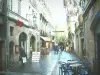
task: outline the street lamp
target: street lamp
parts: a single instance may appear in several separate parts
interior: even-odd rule
[[[33,17],[33,22],[36,22],[36,18],[37,18],[35,14]]]
[[[28,16],[33,16],[33,21],[36,21],[36,17],[37,18],[35,14],[34,15],[32,14],[26,14],[26,18],[27,20]]]

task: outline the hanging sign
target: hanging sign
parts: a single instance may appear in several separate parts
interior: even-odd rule
[[[19,20],[17,20],[17,25],[20,27],[23,25],[23,24],[24,23]]]

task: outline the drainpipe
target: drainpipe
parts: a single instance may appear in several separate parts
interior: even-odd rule
[[[4,0],[4,19],[5,31],[4,36],[5,34],[5,60],[6,58],[5,63],[5,70],[8,71],[8,63],[9,53],[8,49],[9,51],[8,47],[9,49],[8,36],[8,31],[7,18],[8,20],[7,15],[8,14],[7,7],[7,0]]]

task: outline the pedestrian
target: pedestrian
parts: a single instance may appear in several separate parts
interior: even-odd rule
[[[19,47],[19,62],[20,60],[22,64],[24,67],[24,65],[26,62],[26,58],[27,56],[23,47]]]
[[[32,47],[30,47],[30,58],[32,58]]]
[[[60,47],[62,53],[63,49],[63,46],[62,45]]]

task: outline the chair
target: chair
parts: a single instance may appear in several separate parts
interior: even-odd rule
[[[84,62],[80,62],[84,65],[82,66],[88,73],[88,75],[90,75],[91,71],[90,64],[91,66],[91,63],[87,61],[82,61]]]
[[[79,74],[82,75],[90,75],[90,68],[86,66],[81,66],[80,69]]]
[[[65,62],[63,62],[59,61],[59,74],[60,75],[60,74],[63,75],[63,70]]]

